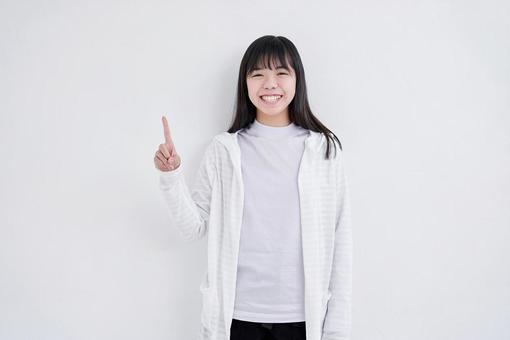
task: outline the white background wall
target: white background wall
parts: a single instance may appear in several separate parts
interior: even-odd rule
[[[152,156],[163,139],[161,115],[166,115],[189,182],[193,179],[205,146],[214,135],[226,130],[231,119],[239,62],[251,41],[265,34],[285,35],[296,44],[304,63],[312,111],[338,135],[344,147],[352,195],[354,243],[353,340],[432,340],[510,339],[510,4],[506,1],[401,1],[217,1],[213,2],[155,1],[11,1],[0,1],[0,339],[192,339],[198,330],[200,306],[199,284],[206,264],[206,239],[187,245],[171,227],[159,189]]]

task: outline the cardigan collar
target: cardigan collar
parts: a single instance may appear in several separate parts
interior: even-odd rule
[[[236,177],[237,177],[241,187],[243,187],[242,181],[241,162],[241,152],[238,140],[238,133],[244,129],[241,129],[233,133],[223,132],[215,136],[215,139],[222,143],[226,148],[234,167],[234,172]],[[321,149],[322,144],[325,142],[325,135],[322,133],[309,130],[309,135],[305,139],[305,144],[303,157],[307,156],[307,150],[312,151],[310,152],[318,153]]]

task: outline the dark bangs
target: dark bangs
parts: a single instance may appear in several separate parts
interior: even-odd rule
[[[273,69],[273,66],[280,66],[286,69],[290,74],[291,70],[290,67],[295,70],[296,69],[293,58],[291,58],[291,53],[281,41],[277,39],[273,39],[263,42],[262,40],[259,44],[255,44],[252,48],[250,55],[247,56],[246,63],[246,76],[253,72],[264,68]]]

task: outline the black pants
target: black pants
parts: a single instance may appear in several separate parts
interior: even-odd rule
[[[246,321],[236,319],[232,319],[230,340],[306,340],[306,332],[305,321],[300,322],[280,323],[262,323]]]

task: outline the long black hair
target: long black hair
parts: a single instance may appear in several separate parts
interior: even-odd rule
[[[264,67],[272,69],[270,60],[276,65],[282,65],[288,69],[289,62],[295,71],[296,77],[296,86],[295,95],[288,107],[290,121],[303,128],[322,133],[326,136],[327,146],[325,156],[329,160],[331,143],[335,146],[335,156],[336,150],[335,138],[342,151],[342,145],[336,135],[317,119],[310,109],[308,99],[303,65],[299,54],[294,44],[288,39],[282,36],[265,35],[252,42],[247,49],[241,61],[239,72],[236,99],[233,120],[228,132],[233,133],[251,124],[254,120],[256,116],[256,108],[250,100],[248,94],[248,90],[246,80],[247,75],[252,72],[254,68],[262,64]]]

